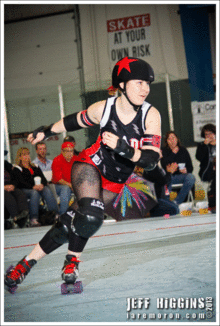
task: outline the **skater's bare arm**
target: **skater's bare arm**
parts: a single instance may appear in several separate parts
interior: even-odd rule
[[[42,126],[38,128],[32,133],[28,135],[27,140],[33,145],[47,138],[65,131],[74,131],[78,130],[82,128],[86,128],[100,123],[105,104],[106,101],[101,101],[92,105],[86,110],[75,113],[65,117],[57,122],[49,126]]]

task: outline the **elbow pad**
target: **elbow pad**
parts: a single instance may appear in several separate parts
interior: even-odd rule
[[[63,121],[66,131],[75,131],[83,128],[78,124],[77,120],[77,116],[78,112],[76,113],[74,113],[63,118]]]
[[[136,162],[137,165],[144,168],[148,171],[150,171],[154,169],[157,164],[159,160],[159,153],[156,152],[152,150],[141,150],[141,155],[140,159]]]

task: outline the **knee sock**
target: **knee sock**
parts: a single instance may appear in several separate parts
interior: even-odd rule
[[[84,238],[75,234],[76,233],[71,232],[69,236],[69,244],[68,248],[70,251],[77,252],[81,253],[83,250],[88,240],[88,238]]]
[[[60,247],[63,244],[58,244],[53,240],[51,239],[50,234],[49,235],[50,229],[40,241],[39,244],[43,251],[47,254],[48,254]]]

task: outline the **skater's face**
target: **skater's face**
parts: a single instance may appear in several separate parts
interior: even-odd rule
[[[142,105],[147,96],[149,95],[150,91],[150,82],[145,81],[141,80],[129,80],[126,84],[126,91],[127,95],[131,102],[135,104],[136,105]]]

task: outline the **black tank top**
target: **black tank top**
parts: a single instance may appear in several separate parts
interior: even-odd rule
[[[144,102],[142,106],[138,111],[136,115],[132,121],[128,124],[124,125],[119,119],[116,112],[116,107],[115,105],[117,97],[112,97],[107,100],[104,110],[102,118],[100,124],[100,135],[102,139],[103,132],[108,131],[116,135],[121,138],[124,138],[131,147],[136,148],[142,148],[142,139],[144,135],[145,131],[145,123],[147,114],[151,106],[148,102]],[[134,169],[136,164],[128,159],[124,158],[105,145],[101,142],[99,137],[94,147],[96,150],[96,152],[90,156],[92,160],[105,178],[111,181],[118,183],[124,183],[132,173]]]

